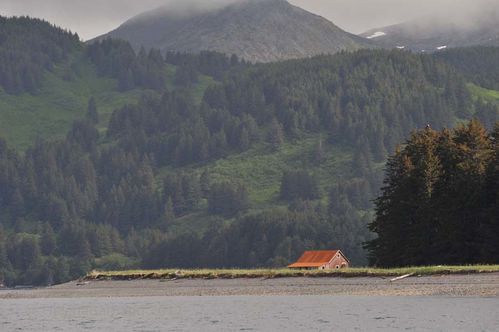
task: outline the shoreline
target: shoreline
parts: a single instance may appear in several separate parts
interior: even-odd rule
[[[343,296],[394,296],[481,297],[499,297],[499,273],[474,274],[441,275],[410,277],[392,282],[388,279],[369,277],[331,278],[309,278],[305,277],[262,279],[263,278],[215,279],[137,280],[124,281],[108,280],[89,281],[85,282],[77,281],[51,287],[25,290],[0,290],[0,300],[20,299],[55,298],[98,298],[153,297],[226,296]]]
[[[302,270],[280,269],[203,269],[195,270],[183,269],[145,270],[115,271],[93,271],[81,279],[85,281],[106,280],[166,280],[189,279],[254,279],[262,278],[266,279],[289,278],[356,278],[363,277],[384,278],[384,279],[405,276],[461,275],[474,274],[499,273],[499,265],[477,265],[473,266],[433,266],[398,268],[389,269],[377,268],[353,268],[334,270]]]

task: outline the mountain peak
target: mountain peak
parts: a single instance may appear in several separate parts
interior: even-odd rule
[[[128,21],[117,29],[99,38],[111,37],[127,40],[137,49],[143,46],[147,48],[157,48],[164,52],[172,51],[196,53],[203,50],[216,51],[228,54],[233,54],[252,62],[268,62],[288,59],[309,57],[320,54],[331,54],[343,50],[354,50],[372,45],[367,40],[343,31],[325,18],[308,12],[291,4],[285,0],[241,0],[228,2],[217,2],[213,5],[187,6],[183,9],[179,7],[166,7],[140,15]]]

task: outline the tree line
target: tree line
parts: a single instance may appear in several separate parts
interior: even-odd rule
[[[107,38],[90,44],[86,49],[86,53],[90,60],[95,64],[100,75],[118,79],[118,87],[121,92],[137,88],[142,88],[163,91],[166,87],[166,65],[170,64],[176,67],[175,71],[174,84],[181,87],[187,87],[198,82],[200,75],[205,75],[221,81],[228,71],[238,68],[243,68],[247,65],[235,56],[229,57],[220,53],[208,51],[204,51],[197,54],[191,54],[168,52],[164,57],[158,49],[145,50],[143,47],[136,53],[130,44],[126,41]]]
[[[52,71],[55,64],[67,59],[69,54],[80,48],[81,44],[78,35],[57,28],[46,21],[24,17],[16,17],[10,18],[0,17],[0,85],[8,94],[18,94],[27,93],[36,94],[41,87],[46,71]]]
[[[55,66],[80,58],[83,53],[83,58],[90,60],[96,67],[99,75],[118,79],[118,91],[126,91],[137,88],[158,90],[162,91],[166,86],[167,63],[176,66],[175,84],[183,86],[196,82],[198,76],[202,74],[221,80],[227,71],[239,67],[243,68],[246,64],[235,56],[229,57],[219,53],[206,51],[196,55],[173,53],[162,55],[160,51],[155,49],[147,50],[142,48],[136,53],[127,41],[107,39],[95,41],[87,45],[82,43],[78,35],[59,28],[45,21],[27,17],[0,17],[0,85],[8,94],[20,94],[24,93],[37,94],[42,86],[47,72],[53,71]],[[69,62],[69,67],[64,75],[65,80],[79,74],[77,64]]]

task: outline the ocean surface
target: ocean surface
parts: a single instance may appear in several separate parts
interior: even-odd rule
[[[225,297],[148,297],[126,298],[12,299],[0,300],[0,331],[192,331],[398,331],[402,330],[415,331],[499,331],[499,298],[396,297],[318,296],[229,296]]]

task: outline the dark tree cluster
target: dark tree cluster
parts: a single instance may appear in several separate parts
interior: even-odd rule
[[[176,70],[176,71],[174,79],[174,83],[176,86],[183,87],[189,87],[198,83],[199,81],[199,72],[197,72],[195,68],[185,65],[179,65]]]
[[[181,73],[180,77],[184,77],[185,80],[188,76],[196,78],[201,74],[214,78],[216,80],[221,81],[229,71],[233,71],[236,69],[243,69],[249,65],[235,55],[229,57],[225,54],[211,51],[202,51],[197,54],[189,53],[167,52],[165,58],[166,62],[177,67],[177,74]]]
[[[168,174],[164,180],[163,191],[164,200],[167,204],[170,200],[171,202],[173,210],[175,216],[181,216],[196,209],[203,196],[203,193],[201,189],[201,180],[199,176],[195,174]],[[165,213],[168,212],[165,207]]]
[[[208,211],[213,214],[224,215],[222,216],[231,217],[239,213],[243,213],[249,208],[249,202],[247,190],[244,185],[236,185],[226,182],[228,183],[216,183],[211,186],[208,198]]]
[[[42,83],[45,71],[51,71],[56,64],[66,59],[69,53],[81,48],[79,37],[75,34],[59,29],[47,22],[26,17],[18,17],[10,18],[0,17],[0,85],[7,93],[14,94],[28,93],[35,94],[39,89]]]
[[[482,100],[478,100],[475,104],[475,108],[476,110],[475,114],[475,118],[479,120],[487,129],[491,130],[494,126],[499,120],[499,104],[487,101]]]
[[[232,267],[249,268],[274,266],[281,267],[298,257],[304,250],[337,247],[338,243],[333,240],[335,238],[334,227],[319,208],[312,208],[302,212],[290,212],[278,210],[271,210],[261,213],[242,217],[227,226],[219,224],[211,228],[202,236],[194,234],[181,234],[174,238],[162,241],[157,246],[152,248],[144,260],[145,267],[154,268],[162,266],[172,266],[184,268],[195,267],[211,267],[215,268]]]
[[[390,158],[387,166],[385,184],[381,195],[376,201],[376,216],[369,228],[379,236],[367,244],[370,254],[370,263],[380,266],[401,266],[451,264],[499,263],[499,122],[489,134],[479,121],[474,120],[453,130],[435,131],[431,129],[422,130],[414,133],[403,148]]]
[[[87,47],[86,52],[91,61],[95,64],[100,75],[118,79],[118,87],[120,91],[126,91],[138,87],[157,90],[163,90],[166,84],[165,75],[165,62],[159,50],[152,49],[148,52],[143,48],[136,54],[129,43],[121,40],[106,39],[94,42]]]
[[[281,182],[280,195],[281,199],[291,202],[297,200],[314,200],[320,198],[320,191],[318,182],[316,178],[305,171],[288,171],[284,173]]]
[[[200,107],[194,104],[190,95],[185,91],[165,92],[161,98],[149,97],[144,98],[138,105],[126,107],[113,113],[109,123],[108,136],[114,139],[118,139],[127,150],[133,149],[152,154],[159,166],[170,165],[184,165],[221,158],[231,153],[245,151],[254,143],[260,141],[260,132],[255,120],[249,115],[234,116],[223,110],[211,108],[205,104]]]
[[[463,73],[467,80],[485,88],[495,90],[499,90],[499,47],[482,47],[455,48],[447,50],[436,54],[436,58],[446,62],[458,69],[462,73]]]

